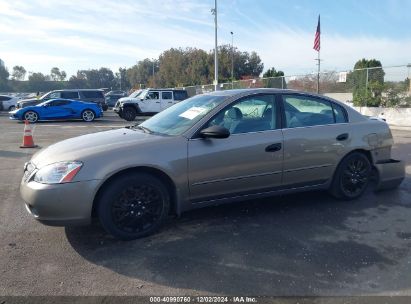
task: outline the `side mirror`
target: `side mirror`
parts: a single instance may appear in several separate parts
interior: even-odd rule
[[[230,131],[226,128],[221,126],[215,125],[214,125],[200,131],[200,136],[204,138],[217,138],[221,139],[226,138],[230,136]]]

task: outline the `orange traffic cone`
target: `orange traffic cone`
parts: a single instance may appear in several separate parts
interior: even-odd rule
[[[19,147],[22,148],[34,148],[38,146],[34,144],[34,143],[32,135],[31,128],[28,121],[26,119],[25,122],[24,133],[23,140],[23,144]]]

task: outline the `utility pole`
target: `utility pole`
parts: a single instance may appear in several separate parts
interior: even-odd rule
[[[231,75],[232,87],[233,89],[234,75],[234,54],[233,39],[233,35],[234,35],[233,31],[230,31],[232,40],[231,47]]]
[[[214,55],[215,67],[214,71],[215,75],[214,79],[215,91],[219,90],[218,89],[218,59],[217,40],[217,0],[215,0],[215,5],[214,9],[211,9],[212,14],[214,15],[215,27],[215,50]]]
[[[318,51],[318,58],[316,60],[318,61],[317,66],[318,64],[317,77],[317,94],[319,94],[320,90],[320,65],[321,61],[320,56],[320,51]]]
[[[153,84],[155,87],[155,70],[154,63],[155,65],[154,60],[156,59],[152,58],[152,70]]]

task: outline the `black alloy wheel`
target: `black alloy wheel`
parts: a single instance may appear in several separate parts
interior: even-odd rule
[[[370,162],[366,156],[363,153],[355,152],[350,154],[343,159],[338,167],[332,184],[331,191],[334,196],[347,200],[355,199],[361,196],[364,192],[369,184],[371,172],[371,166]]]
[[[134,121],[137,114],[137,112],[134,108],[130,107],[125,107],[122,112],[122,116],[125,120],[130,121]]]
[[[117,238],[124,240],[130,240],[149,235],[156,231],[164,221],[168,214],[170,202],[170,196],[168,190],[160,180],[153,176],[146,174],[135,173],[135,174],[120,177],[113,181],[103,192],[98,207],[98,214],[101,222],[105,230]]]

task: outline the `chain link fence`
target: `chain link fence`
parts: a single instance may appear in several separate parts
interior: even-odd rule
[[[325,71],[320,73],[319,82],[319,87],[320,93],[344,102],[352,103],[356,106],[363,106],[374,107],[378,106],[391,107],[411,107],[411,98],[410,71],[411,65],[401,65],[399,66],[376,67],[346,71]],[[317,92],[317,73],[266,78],[259,78],[235,81],[227,83],[218,84],[218,90],[240,89],[253,88],[268,88],[289,89],[315,93]],[[189,96],[215,91],[215,86],[211,84],[185,87],[188,92]]]

